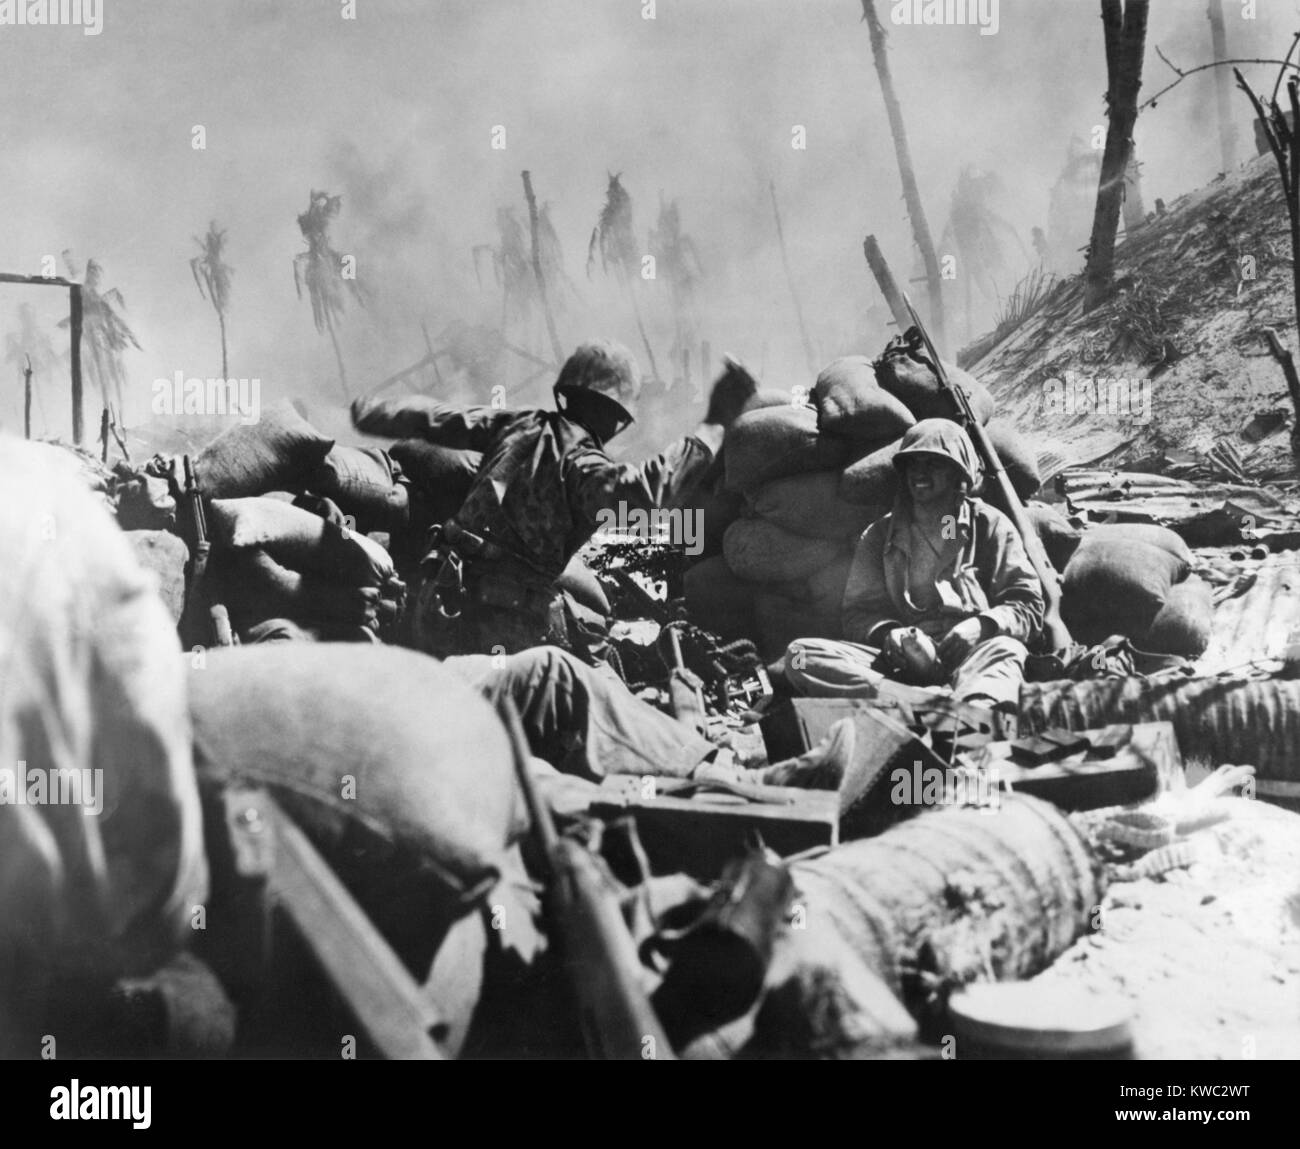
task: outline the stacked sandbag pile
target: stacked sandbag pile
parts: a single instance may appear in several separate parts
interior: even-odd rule
[[[1096,644],[1115,634],[1127,636],[1139,650],[1197,658],[1208,646],[1213,614],[1212,593],[1208,584],[1190,574],[1192,555],[1184,539],[1168,528],[1147,524],[1103,524],[1086,531],[1065,569],[1061,616],[1077,642]]]
[[[397,577],[393,562],[385,549],[362,534],[277,498],[212,499],[207,517],[213,545],[209,576],[214,580],[213,597],[227,606],[233,626],[243,635],[270,619],[287,619],[325,638],[366,637],[397,616],[404,598],[404,585]]]
[[[686,573],[686,601],[693,620],[725,637],[757,637],[764,656],[775,657],[796,637],[839,637],[842,599],[855,544],[868,525],[889,511],[900,487],[893,461],[901,436],[922,417],[953,417],[954,411],[915,341],[899,337],[875,363],[863,356],[842,357],[827,365],[812,388],[809,407],[790,402],[779,392],[761,392],[728,432],[725,450],[725,481],[703,499],[705,560]],[[1025,499],[1040,487],[1035,455],[1008,423],[994,423],[987,429],[1017,491]],[[965,390],[977,415],[986,422],[993,412],[993,400],[976,378],[946,363],[949,379]]]

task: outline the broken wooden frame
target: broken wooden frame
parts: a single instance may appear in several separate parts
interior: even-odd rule
[[[9,283],[22,285],[63,287],[69,289],[72,423],[73,442],[78,446],[82,445],[84,431],[83,420],[83,387],[80,354],[83,320],[82,285],[60,277],[30,276],[7,273],[0,273],[0,283]]]

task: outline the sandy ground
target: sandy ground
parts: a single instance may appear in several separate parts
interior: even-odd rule
[[[1191,836],[1200,843],[1202,861],[1159,878],[1112,883],[1099,910],[1099,930],[1081,939],[1035,982],[1039,984],[1120,993],[1133,1003],[1136,1055],[1143,1059],[1300,1059],[1300,816],[1260,801],[1237,799],[1232,819]]]

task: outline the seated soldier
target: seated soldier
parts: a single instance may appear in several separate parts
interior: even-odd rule
[[[1015,527],[1003,513],[970,494],[980,473],[971,439],[957,423],[944,419],[927,419],[906,431],[894,461],[902,473],[902,488],[891,513],[873,524],[859,540],[844,597],[842,613],[844,641],[803,638],[790,645],[785,657],[785,672],[795,692],[813,696],[870,697],[884,674],[918,686],[950,686],[957,701],[1011,711],[1016,707],[1028,647],[1044,620],[1044,594]]]

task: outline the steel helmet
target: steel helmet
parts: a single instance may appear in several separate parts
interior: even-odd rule
[[[892,462],[901,472],[908,457],[920,455],[941,457],[956,465],[973,489],[981,478],[981,467],[972,443],[964,428],[952,420],[941,418],[932,418],[919,421],[905,432]]]

